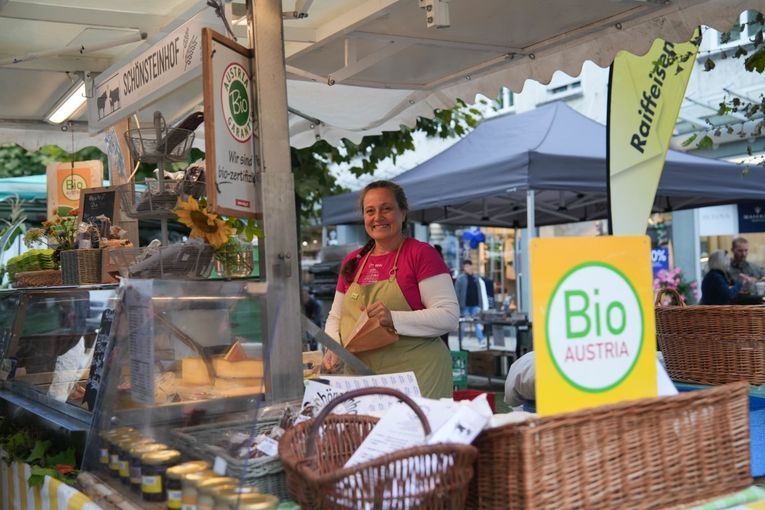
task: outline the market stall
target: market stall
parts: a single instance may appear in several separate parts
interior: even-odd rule
[[[511,495],[498,504],[533,506],[535,494],[558,498],[550,488],[567,475],[575,493],[587,471],[602,475],[576,500],[591,508],[623,503],[634,508],[654,506],[652,496],[638,490],[651,486],[654,462],[668,460],[662,451],[647,453],[654,438],[640,426],[603,442],[603,451],[590,448],[604,437],[598,428],[579,449],[565,450],[580,428],[565,426],[569,421],[605,423],[604,428],[620,430],[619,417],[634,426],[632,417],[652,412],[671,445],[683,432],[682,425],[705,419],[712,425],[729,424],[704,436],[710,443],[687,445],[693,455],[666,463],[670,472],[661,478],[668,490],[661,504],[683,504],[716,497],[750,485],[746,416],[741,385],[706,391],[706,399],[685,396],[653,399],[583,411],[586,415],[561,415],[529,420],[516,428],[498,423],[499,438],[479,437],[490,416],[487,402],[468,405],[424,401],[423,405],[438,410],[442,419],[434,432],[444,435],[421,445],[436,417],[418,420],[424,430],[409,426],[382,446],[405,445],[406,451],[384,450],[393,456],[380,459],[367,451],[356,466],[344,466],[378,419],[359,416],[391,406],[357,401],[351,409],[366,411],[347,418],[326,417],[334,403],[302,425],[287,419],[294,411],[288,404],[303,394],[293,187],[289,170],[288,130],[281,1],[255,1],[247,15],[253,40],[243,50],[223,35],[205,37],[202,26],[208,26],[194,14],[149,41],[96,78],[89,108],[93,131],[114,128],[114,137],[133,140],[131,153],[137,160],[149,154],[166,156],[173,151],[168,140],[193,128],[183,125],[205,87],[205,150],[221,163],[240,163],[247,193],[255,191],[258,205],[245,213],[262,221],[261,275],[258,281],[188,280],[206,275],[197,271],[206,248],[173,247],[167,240],[154,250],[117,266],[127,277],[115,292],[113,322],[108,334],[104,315],[97,329],[76,329],[73,336],[79,342],[94,342],[87,380],[80,369],[67,380],[62,394],[70,407],[70,385],[91,389],[95,415],[83,415],[82,422],[90,422],[82,483],[105,507],[177,508],[185,503],[201,508],[217,502],[222,508],[237,506],[247,493],[259,499],[260,508],[274,508],[276,502],[257,491],[306,501],[305,506],[383,508],[394,492],[397,504],[412,507],[463,508],[471,478],[476,481],[471,501],[495,507],[493,483],[511,488]],[[638,50],[657,34],[665,35],[664,21],[675,39],[686,37],[697,20],[710,15],[727,17],[744,3],[680,1],[665,7],[602,2],[575,18],[575,26],[557,26],[540,47],[519,41],[517,52],[503,44],[500,54],[487,60],[485,55],[499,50],[489,42],[464,46],[465,54],[480,53],[480,58],[455,58],[451,48],[443,60],[461,68],[442,68],[385,114],[390,120],[405,110],[409,115],[450,101],[465,89],[455,83],[465,77],[484,77],[487,88],[503,77],[490,72],[503,62],[510,61],[509,70],[533,72],[538,58],[543,80],[562,56],[554,50],[556,37],[573,48],[570,51],[582,58],[604,34],[617,42],[610,51],[633,42]],[[366,23],[396,26],[414,19],[421,6],[409,2],[374,2],[380,9],[349,13],[331,34],[316,33],[302,50],[290,48],[293,64],[322,61],[309,50],[330,55],[323,47]],[[417,380],[405,373],[371,378],[338,378],[297,402],[297,411],[325,402],[357,385],[394,386],[397,384],[417,395]],[[47,378],[28,379],[28,385],[54,385],[60,354],[36,352],[28,341],[3,349],[2,358],[15,354],[17,370],[37,363]],[[106,220],[96,220],[75,250],[73,272],[77,284],[87,284],[87,252],[100,240],[118,241]],[[238,207],[251,208],[256,200],[235,196],[232,203],[223,188],[226,173],[217,164],[208,172],[207,193],[214,196],[214,207],[229,214]],[[373,57],[356,60],[351,54],[344,71],[345,77],[358,76],[357,86],[372,85],[373,65],[398,53],[372,48]],[[543,466],[544,478],[529,472],[534,462],[557,457],[562,450],[591,461],[569,471],[575,459]],[[487,477],[474,469],[476,455],[503,452],[498,444],[520,447],[500,460],[481,460],[493,470]],[[606,459],[631,459],[623,450],[649,462],[647,468],[630,472],[629,466],[604,468]],[[201,213],[183,179],[172,188],[188,204],[188,216]],[[156,189],[147,189],[150,211],[157,211],[154,201],[169,191],[161,168]],[[443,46],[442,42],[405,34],[397,42],[408,46]],[[150,136],[131,137],[130,129],[154,130],[152,151],[134,149]],[[3,338],[21,338],[29,321],[8,322]],[[468,16],[469,4],[454,2],[476,25],[468,33],[480,33],[487,16]],[[220,142],[224,136],[249,144],[252,152],[233,151]],[[240,93],[228,103],[215,94],[219,82]],[[546,457],[532,449],[535,442],[551,444],[543,434],[548,427],[554,443]],[[170,114],[162,101],[166,96],[181,94],[181,108]],[[173,60],[184,43],[193,65],[181,71],[181,60]],[[679,484],[671,469],[705,473],[701,484],[697,475],[684,478]],[[215,55],[233,59],[219,71],[209,69]],[[228,105],[231,123],[219,121],[214,107]],[[122,210],[138,213],[139,198],[131,195]],[[21,381],[3,382],[15,397],[23,386]],[[136,125],[113,125],[142,111]],[[508,460],[517,455],[526,471],[514,471]],[[39,340],[58,347],[47,329]],[[242,89],[251,113],[242,115]],[[131,96],[112,93],[126,83]],[[136,79],[136,73],[151,72],[152,80]],[[86,291],[81,285],[65,290],[76,295]],[[286,475],[275,457],[280,452],[287,470]],[[538,503],[545,506],[560,504],[562,498]],[[701,454],[716,451],[725,462]],[[321,426],[324,439],[316,445],[315,437]],[[245,71],[228,75],[228,69],[240,67]],[[211,17],[221,35],[226,29]],[[478,437],[478,449],[466,444]],[[516,54],[523,65],[512,65]],[[514,443],[507,439],[511,435],[522,439]],[[616,491],[628,499],[614,499]],[[592,12],[607,7],[605,15]],[[132,162],[122,168],[128,175]]]

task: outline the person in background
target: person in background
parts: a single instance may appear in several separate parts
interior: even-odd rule
[[[367,185],[360,193],[362,215],[365,229],[370,239],[363,247],[352,252],[344,259],[333,303],[327,319],[325,330],[329,336],[344,344],[352,331],[362,311],[366,310],[370,318],[378,319],[381,326],[397,333],[399,337],[398,341],[378,349],[355,353],[358,358],[378,374],[414,371],[423,397],[439,398],[452,396],[452,365],[450,353],[440,338],[443,333],[457,329],[459,318],[459,308],[447,265],[432,246],[404,235],[408,205],[403,188],[390,181],[376,181]],[[325,369],[332,370],[338,368],[338,358],[328,350],[324,355],[323,365]],[[345,373],[352,373],[346,365]]]
[[[731,304],[734,298],[739,292],[742,286],[742,282],[747,280],[749,277],[739,274],[738,281],[734,284],[731,280],[729,274],[730,260],[726,252],[722,250],[717,250],[710,255],[707,262],[708,272],[704,277],[701,284],[702,296],[700,302],[703,305],[726,305]]]
[[[301,300],[303,307],[303,313],[315,324],[321,328],[323,320],[321,303],[310,293],[310,289],[308,285],[303,285],[301,291]]]
[[[749,243],[744,237],[738,237],[732,240],[731,250],[733,254],[733,259],[730,263],[729,274],[732,279],[738,280],[740,275],[746,276],[743,283],[743,291],[752,294],[754,293],[754,285],[756,281],[761,280],[765,277],[765,269],[758,265],[747,261]]]
[[[487,309],[487,295],[483,279],[473,274],[474,273],[472,261],[467,259],[463,261],[463,271],[457,278],[455,282],[455,288],[460,308],[461,317],[478,318],[481,311]],[[475,321],[475,333],[480,346],[485,346],[485,336],[480,321]]]

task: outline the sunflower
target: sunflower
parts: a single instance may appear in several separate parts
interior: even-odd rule
[[[203,239],[216,249],[224,245],[232,234],[233,230],[216,214],[208,212],[205,207],[200,207],[198,201],[189,195],[187,200],[178,199],[177,207],[174,211],[177,216],[178,221],[191,229],[190,237]]]

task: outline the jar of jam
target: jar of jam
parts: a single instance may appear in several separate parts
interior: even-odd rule
[[[141,492],[142,477],[141,474],[141,456],[145,453],[154,452],[168,449],[167,445],[160,443],[145,443],[131,447],[128,451],[128,465],[130,486],[133,491],[137,493]]]
[[[245,503],[244,501],[239,504],[239,510],[277,510],[280,501],[278,497],[268,494],[262,494],[249,500],[249,498]]]
[[[150,444],[154,442],[151,438],[140,436],[136,436],[134,437],[127,437],[120,439],[117,443],[117,449],[119,453],[118,470],[118,474],[120,479],[124,484],[129,486],[130,482],[130,473],[129,469],[130,465],[129,458],[129,452],[132,447],[141,445]]]
[[[142,479],[141,490],[142,496],[145,501],[156,502],[160,502],[165,501],[166,497],[165,488],[165,477],[167,469],[177,464],[181,457],[181,453],[176,450],[159,450],[161,451],[148,452],[141,455],[141,475]]]
[[[112,435],[109,439],[108,453],[109,455],[109,462],[108,467],[110,475],[119,479],[120,457],[121,449],[119,445],[123,440],[136,438],[138,434],[134,431],[130,432]]]
[[[216,503],[213,510],[235,510],[241,504],[255,497],[260,496],[260,493],[256,487],[252,486],[240,486],[233,488],[222,488],[217,491],[216,499]]]
[[[220,487],[231,488],[235,487],[239,485],[239,480],[236,478],[218,476],[201,481],[197,486],[198,495],[197,498],[197,510],[213,510],[215,502],[215,496],[214,496],[216,489]]]
[[[207,479],[220,476],[210,470],[205,470],[205,471],[183,474],[181,478],[182,488],[182,510],[197,510],[197,502],[198,492],[197,488],[198,484]]]
[[[208,462],[199,460],[184,463],[168,468],[166,474],[166,485],[167,507],[170,510],[180,510],[182,506],[182,484],[181,480],[184,474],[202,472],[209,469],[210,465]]]
[[[111,430],[107,431],[103,431],[99,433],[99,463],[104,469],[108,469],[109,461],[109,444],[111,437],[115,435],[115,432]]]

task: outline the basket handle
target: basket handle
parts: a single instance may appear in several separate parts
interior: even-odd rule
[[[380,387],[370,387],[349,391],[338,396],[328,403],[321,411],[312,424],[307,437],[307,441],[306,458],[314,458],[316,447],[315,440],[318,433],[319,429],[326,418],[336,406],[343,402],[357,397],[371,395],[386,395],[394,397],[407,404],[417,416],[421,423],[426,436],[431,434],[431,428],[426,416],[420,408],[410,397],[403,393],[392,388]]]
[[[662,288],[658,290],[656,295],[655,302],[656,307],[660,306],[661,302],[661,299],[664,294],[669,294],[675,301],[679,306],[686,306],[678,291],[675,289],[670,288]]]

